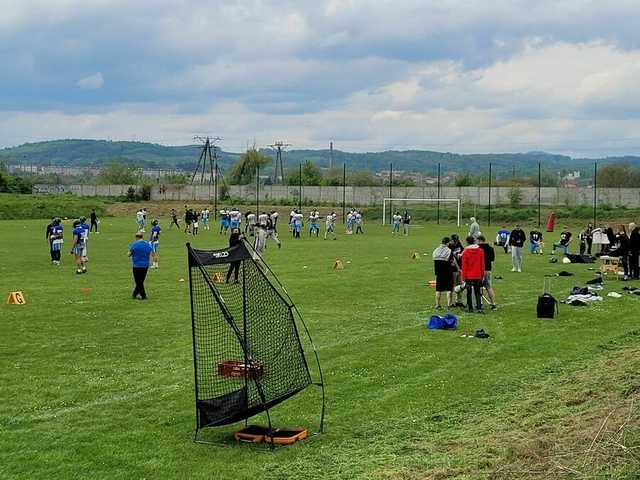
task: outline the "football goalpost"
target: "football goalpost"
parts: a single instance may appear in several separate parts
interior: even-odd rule
[[[393,203],[400,203],[412,202],[417,203],[427,203],[436,204],[433,206],[437,208],[440,204],[455,204],[457,213],[456,215],[457,221],[457,226],[460,227],[461,223],[461,203],[460,199],[443,198],[439,199],[429,198],[384,198],[383,201],[382,224],[386,224],[387,208],[387,204],[391,210]]]

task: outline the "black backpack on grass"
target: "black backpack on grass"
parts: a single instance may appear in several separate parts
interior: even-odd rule
[[[537,318],[549,318],[553,319],[559,313],[558,302],[549,292],[551,279],[545,277],[544,281],[543,292],[538,298],[537,307]]]

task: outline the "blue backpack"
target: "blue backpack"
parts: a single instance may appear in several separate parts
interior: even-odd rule
[[[427,328],[432,329],[445,329],[449,330],[456,329],[457,321],[457,317],[452,314],[445,314],[443,318],[437,315],[432,316],[427,324]]]

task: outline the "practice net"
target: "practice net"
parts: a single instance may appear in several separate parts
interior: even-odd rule
[[[187,244],[189,265],[196,399],[196,436],[199,429],[238,422],[265,411],[301,391],[311,384],[312,380],[294,316],[295,307],[286,294],[281,292],[276,283],[270,280],[263,264],[253,258],[249,247],[243,242],[237,246],[221,250],[196,250]]]

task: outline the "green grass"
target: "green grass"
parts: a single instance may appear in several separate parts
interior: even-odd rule
[[[71,194],[59,195],[38,195],[10,194],[0,193],[0,220],[34,218],[50,219],[57,216],[61,218],[77,218],[81,216],[89,217],[91,210],[95,208],[98,216],[105,216],[105,204],[112,203],[113,199],[104,199],[93,197],[79,197]]]
[[[432,276],[431,252],[441,236],[455,232],[455,226],[415,226],[410,237],[392,237],[388,229],[368,224],[366,237],[340,235],[336,242],[305,238],[295,241],[283,234],[284,246],[280,251],[270,244],[265,256],[304,315],[315,340],[324,369],[328,396],[326,433],[273,453],[262,447],[240,446],[229,440],[232,428],[208,430],[204,435],[222,446],[193,444],[194,404],[190,319],[187,281],[185,235],[163,227],[160,269],[148,274],[148,302],[130,300],[131,275],[126,250],[136,226],[131,218],[105,218],[100,233],[89,240],[89,274],[74,276],[70,254],[64,255],[62,267],[49,266],[43,221],[0,221],[0,295],[20,289],[28,300],[25,306],[0,305],[0,478],[277,478],[517,478],[531,477],[496,474],[504,464],[527,465],[528,442],[516,435],[540,434],[538,419],[556,425],[570,420],[575,412],[557,403],[587,382],[596,395],[601,387],[617,399],[626,391],[636,396],[638,356],[614,357],[638,346],[638,296],[613,299],[582,309],[562,306],[559,320],[542,321],[535,319],[535,305],[544,274],[565,269],[575,273],[575,277],[553,279],[553,292],[559,297],[594,275],[583,265],[551,265],[545,257],[525,257],[525,273],[510,273],[509,257],[499,252],[495,270],[499,309],[483,316],[461,313],[458,332],[428,331],[423,325],[432,312],[433,291],[424,285]],[[272,411],[275,424],[316,427],[320,396],[313,386]],[[640,471],[636,462],[602,462],[584,466],[588,479],[600,472],[614,472],[610,478],[631,478]],[[226,240],[216,233],[204,232],[192,242],[202,248],[221,246]],[[483,328],[492,335],[488,340],[461,338],[460,333]],[[640,445],[638,425],[630,421],[627,447]],[[586,419],[585,431],[598,431],[600,416]],[[335,258],[345,261],[345,270],[335,271],[331,268]],[[416,261],[410,258],[413,251],[429,254]],[[603,382],[585,374],[595,368]],[[622,285],[610,281],[605,292]]]

